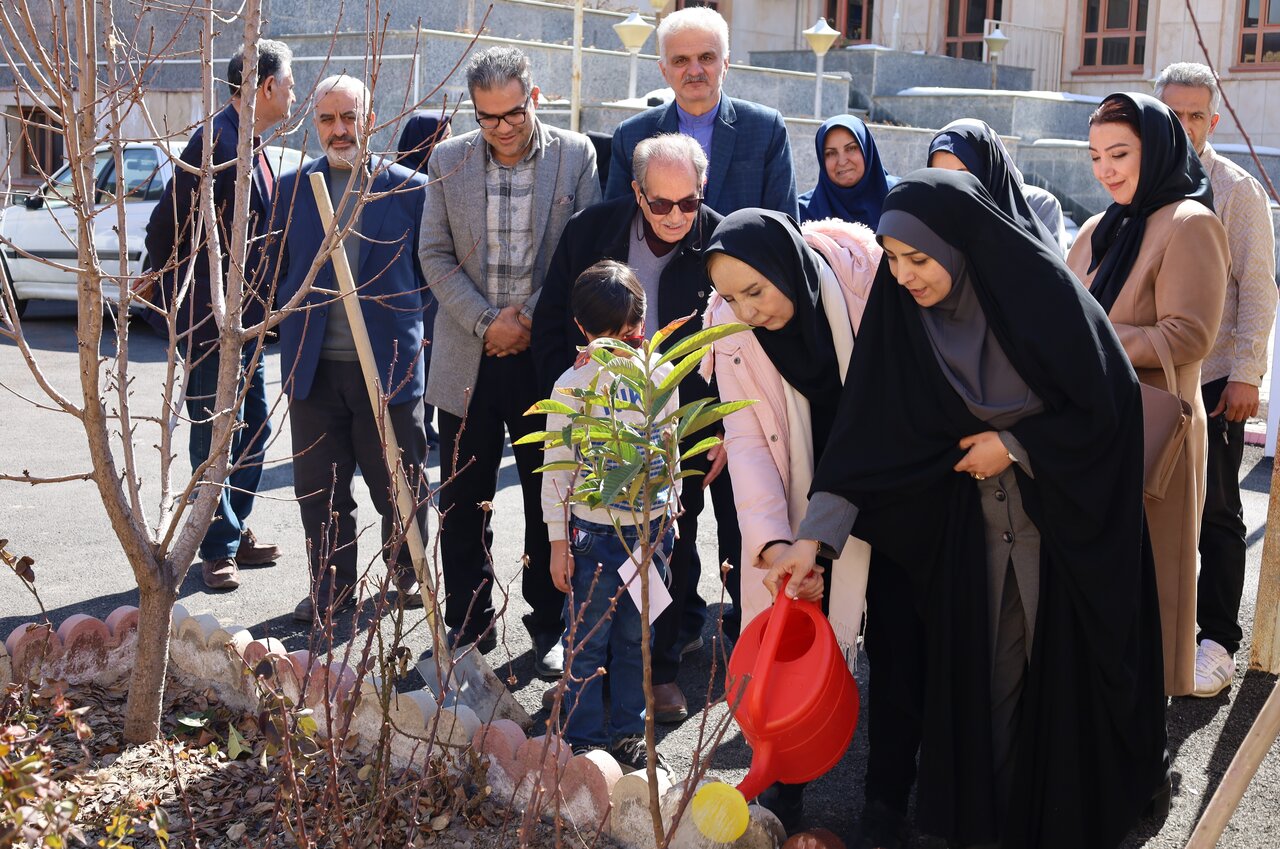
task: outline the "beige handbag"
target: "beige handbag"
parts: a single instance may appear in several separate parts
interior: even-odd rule
[[[1183,448],[1192,420],[1192,408],[1178,390],[1171,352],[1163,335],[1152,327],[1141,327],[1157,353],[1164,371],[1167,386],[1176,391],[1170,392],[1145,384],[1140,384],[1144,419],[1144,495],[1157,501],[1163,500],[1171,477]]]

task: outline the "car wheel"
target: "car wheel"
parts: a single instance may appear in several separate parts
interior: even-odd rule
[[[13,299],[16,309],[17,316],[20,318],[24,316],[28,305],[28,299],[23,299],[18,297],[14,289],[7,265],[2,257],[0,257],[0,285],[3,285],[4,289]],[[0,309],[4,306],[0,304]]]

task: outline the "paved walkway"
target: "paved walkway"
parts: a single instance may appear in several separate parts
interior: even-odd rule
[[[33,554],[42,598],[55,623],[78,611],[101,616],[120,604],[136,603],[136,590],[92,484],[84,483],[34,487],[0,482],[0,533],[16,552]],[[287,554],[276,567],[244,571],[241,589],[229,594],[210,594],[203,589],[198,574],[187,576],[181,602],[194,612],[211,612],[223,620],[281,638],[292,649],[307,647],[307,636],[288,615],[307,588],[303,543],[292,493],[288,426],[277,409],[277,435],[270,446],[261,499],[251,522],[260,538],[281,543]],[[1238,679],[1229,694],[1212,700],[1174,699],[1168,717],[1179,787],[1170,818],[1159,832],[1134,834],[1124,846],[1169,849],[1184,846],[1194,823],[1271,688],[1272,678],[1254,674]],[[41,397],[13,345],[0,342],[0,382],[11,391],[0,394],[0,470],[46,476],[84,472],[88,462],[78,424],[68,416],[35,409],[16,396]],[[532,713],[538,710],[545,685],[533,678],[528,641],[518,617],[527,609],[518,594],[520,501],[513,467],[508,457],[495,505],[499,531],[494,553],[501,580],[513,588],[502,645],[488,658],[513,678],[516,696]],[[712,649],[689,656],[679,679],[695,712],[681,727],[663,729],[660,747],[676,770],[686,771],[700,735],[724,718],[724,706],[704,710],[708,691],[717,692],[723,679],[723,661],[714,666]],[[861,812],[866,749],[865,716],[850,752],[834,771],[812,785],[807,795],[808,821],[850,835]],[[1221,847],[1255,849],[1280,845],[1280,750],[1277,746],[1266,759]],[[71,398],[79,398],[73,307],[36,303],[28,320],[29,339],[42,358],[49,380]],[[1250,531],[1249,570],[1243,618],[1252,622],[1271,464],[1252,449],[1245,460],[1246,516]],[[142,330],[133,336],[135,413],[154,413],[165,356],[156,338]],[[0,574],[0,638],[39,613],[31,599],[14,578]],[[743,777],[751,755],[735,729],[715,755],[714,770],[732,782]],[[145,491],[154,502],[157,430],[143,423],[134,442],[148,468]],[[357,483],[364,539],[377,538],[376,512]],[[700,591],[717,610],[720,594],[713,568],[705,568]],[[709,520],[698,536],[706,565],[714,562],[714,530]],[[269,397],[279,392],[278,354],[268,359]],[[185,431],[178,432],[176,472],[186,474]],[[426,647],[426,636],[414,633],[408,642],[415,651]],[[865,695],[868,679],[864,656],[857,676]]]

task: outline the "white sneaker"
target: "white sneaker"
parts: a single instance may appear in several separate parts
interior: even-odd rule
[[[1214,640],[1203,639],[1197,649],[1194,692],[1190,695],[1203,698],[1209,698],[1217,695],[1232,684],[1235,673],[1234,656]]]

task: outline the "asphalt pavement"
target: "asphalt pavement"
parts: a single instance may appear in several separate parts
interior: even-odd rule
[[[57,624],[76,612],[103,617],[119,605],[137,603],[136,587],[93,484],[81,482],[36,486],[0,481],[0,537],[9,538],[11,551],[36,557],[37,587],[50,619]],[[291,620],[292,608],[306,593],[308,583],[303,540],[292,490],[291,451],[285,404],[278,403],[260,496],[250,522],[260,540],[280,543],[286,554],[274,567],[241,570],[241,588],[228,594],[205,591],[196,567],[183,584],[180,601],[193,613],[210,612],[224,622],[248,627],[256,636],[277,636],[290,649],[314,647],[309,631]],[[1124,847],[1181,848],[1274,684],[1274,676],[1251,673],[1238,676],[1230,691],[1214,699],[1173,699],[1167,714],[1177,783],[1172,811],[1162,827],[1150,826],[1130,836]],[[50,408],[12,343],[0,340],[0,472],[48,477],[88,471],[88,453],[78,421]],[[528,609],[519,594],[521,504],[515,468],[508,451],[495,500],[495,563],[508,603],[498,648],[487,656],[537,722],[545,720],[540,697],[548,685],[533,676],[529,639],[518,617]],[[725,721],[724,703],[705,709],[721,692],[725,666],[713,619],[704,634],[706,647],[685,657],[679,681],[690,702],[691,717],[679,726],[660,726],[660,749],[677,772],[683,774]],[[806,794],[806,822],[850,836],[861,814],[866,751],[865,714],[848,754],[832,772],[812,784]],[[33,302],[25,323],[27,335],[48,380],[71,400],[80,401],[73,304]],[[1240,849],[1280,847],[1280,745],[1272,747],[1219,846]],[[1242,612],[1247,642],[1236,657],[1241,668],[1247,663],[1272,463],[1251,447],[1246,454],[1242,476],[1249,537],[1249,570]],[[160,341],[135,321],[131,335],[133,416],[157,416],[166,355]],[[0,574],[0,639],[18,625],[39,618],[39,607],[14,576]],[[148,519],[153,521],[158,493],[158,425],[142,422],[133,442],[143,464]],[[731,783],[741,779],[750,761],[750,750],[732,725],[712,757],[711,773]],[[700,589],[713,615],[723,606],[715,562],[714,521],[709,507],[698,537],[704,565]],[[357,478],[363,564],[374,560],[379,519]],[[347,628],[334,635],[337,652],[352,644],[359,653],[371,618],[367,610],[356,633]],[[280,390],[278,354],[268,356],[268,399],[274,403]],[[185,427],[175,437],[175,474],[187,475]],[[415,653],[428,647],[425,629],[420,627],[406,640]],[[856,674],[864,699],[869,685],[865,655]],[[114,353],[114,339],[108,338],[101,349],[105,357]],[[940,845],[916,835],[914,846]],[[380,576],[382,567],[374,562],[369,575]]]

